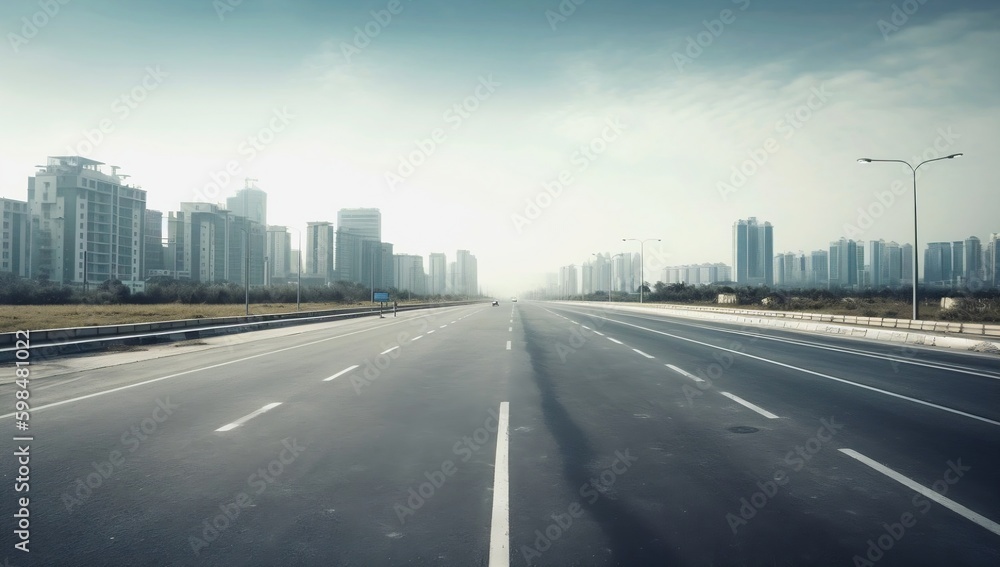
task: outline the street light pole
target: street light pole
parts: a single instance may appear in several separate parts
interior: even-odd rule
[[[918,233],[917,226],[918,222],[917,209],[917,196],[916,171],[923,165],[927,163],[948,159],[952,159],[963,156],[963,153],[956,153],[947,156],[926,160],[913,166],[905,160],[861,158],[857,160],[859,163],[888,162],[904,164],[911,169],[913,182],[914,212],[914,232],[913,255],[912,265],[913,269],[912,274],[912,318],[914,321],[919,320],[918,285]]]
[[[640,242],[640,287],[639,285],[640,293],[640,303],[643,303],[644,273],[644,243],[648,241],[662,241],[658,238],[651,238],[642,240],[633,238],[623,238],[622,241],[636,241]]]

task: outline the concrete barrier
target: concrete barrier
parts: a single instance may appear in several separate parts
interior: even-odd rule
[[[637,304],[621,302],[613,306],[629,306],[709,313],[719,313],[733,315],[741,315],[766,319],[792,318],[796,319],[849,324],[883,328],[899,328],[916,331],[980,335],[988,337],[1000,337],[1000,325],[944,321],[914,321],[906,319],[900,319],[823,314],[742,309],[674,304],[652,303]],[[592,305],[599,302],[578,302],[576,303]]]
[[[267,327],[314,323],[326,320],[378,315],[378,307],[367,307],[273,314],[177,320],[131,324],[53,329],[30,330],[31,350],[44,349],[50,356],[96,348],[117,342],[151,342],[157,340],[185,340],[229,332],[245,332]],[[0,363],[13,360],[18,333],[1,333],[0,338]],[[399,312],[415,310],[475,304],[481,301],[456,301],[409,305],[399,308]]]

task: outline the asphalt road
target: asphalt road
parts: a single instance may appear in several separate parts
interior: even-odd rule
[[[0,368],[0,423],[8,431],[3,452],[3,552],[8,565],[873,565],[1000,565],[1000,405],[1000,357],[831,337],[547,303],[505,301],[498,307],[479,305],[319,324],[189,347],[159,346],[144,352],[66,361],[36,361],[28,388],[31,408],[28,431],[16,431],[14,367]],[[14,548],[26,536],[29,554]]]

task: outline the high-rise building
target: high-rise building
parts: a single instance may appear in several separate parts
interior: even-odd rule
[[[472,296],[478,294],[478,269],[476,257],[467,250],[458,250],[456,254],[455,271],[455,295]]]
[[[317,280],[322,279],[327,283],[334,280],[334,254],[335,246],[333,224],[326,221],[307,222],[305,252],[304,250],[306,274]],[[336,279],[344,279],[338,270]],[[348,279],[348,281],[360,281],[355,279]]]
[[[381,241],[381,214],[379,209],[375,208],[355,208],[353,209],[342,209],[338,211],[337,218],[337,231],[341,230],[348,229],[351,233],[364,239]]]
[[[147,209],[145,213],[144,234],[144,242],[140,272],[143,278],[148,278],[153,274],[160,274],[165,270],[163,233],[162,229],[163,221],[163,212],[155,210]]]
[[[575,295],[579,293],[577,274],[577,269],[575,265],[560,267],[560,296],[565,297]]]
[[[981,242],[979,238],[975,236],[971,236],[964,241],[963,249],[964,255],[963,267],[965,268],[963,276],[968,285],[976,281],[981,281],[983,277],[982,267],[983,253]]]
[[[913,265],[914,253],[913,244],[905,243],[900,246],[901,254],[901,278],[900,283],[904,286],[909,286],[913,284]]]
[[[594,262],[593,277],[594,282],[593,287],[596,291],[600,291],[606,293],[611,291],[612,282],[611,275],[611,264],[609,260],[611,254],[604,254],[598,253],[595,258]]]
[[[53,156],[28,181],[28,210],[31,226],[30,271],[32,276],[63,284],[81,284],[116,279],[136,290],[144,289],[144,281],[141,272],[141,259],[145,235],[146,192],[138,188],[124,185],[115,165],[111,174],[101,171],[103,163],[78,156]]]
[[[902,257],[902,250],[897,242],[891,241],[885,245],[884,264],[883,270],[884,276],[884,285],[894,289],[900,287],[902,279],[902,270],[903,266]]]
[[[733,246],[733,263],[734,277],[737,283],[743,285],[760,285],[773,286],[774,282],[773,251],[773,227],[768,221],[760,225],[755,217],[751,217],[745,220],[738,220],[733,226],[732,238]]]
[[[829,258],[829,252],[826,250],[817,250],[811,252],[806,259],[806,284],[811,287],[823,288],[829,286],[829,269],[830,265]]]
[[[887,254],[886,244],[884,240],[873,240],[869,242],[869,266],[868,270],[870,287],[880,289],[886,286],[888,277]]]
[[[951,253],[951,285],[954,286],[964,285],[966,283],[964,261],[965,263],[964,241],[953,241]]]
[[[8,272],[22,278],[29,278],[30,230],[30,225],[27,202],[4,198],[0,198],[0,214],[2,218],[0,226],[0,272]]]
[[[830,243],[829,256],[828,284],[831,289],[838,288],[855,288],[858,284],[858,263],[857,242],[842,238],[837,241]]]
[[[423,258],[419,255],[397,254],[393,254],[394,272],[394,282],[393,287],[400,291],[408,291],[418,295],[422,295],[426,293],[425,286],[425,278],[423,262]]]
[[[448,264],[445,253],[431,253],[429,257],[429,282],[428,291],[430,295],[443,295],[448,293],[449,289],[447,285],[447,270]]]
[[[167,246],[164,256],[165,263],[164,270],[149,272],[153,275],[162,275],[208,283],[227,282],[257,286],[265,284],[264,264],[266,241],[265,227],[244,217],[235,215],[215,204],[200,202],[182,202],[179,211],[169,212]]]
[[[235,195],[226,199],[226,207],[233,215],[246,218],[253,222],[263,226],[267,226],[266,218],[267,200],[267,194],[262,190],[253,185],[239,190]]]
[[[596,289],[594,286],[594,267],[589,261],[581,266],[581,273],[582,293],[585,295],[590,295],[594,293]]]
[[[285,280],[294,273],[291,268],[291,235],[286,226],[271,225],[267,227],[267,246],[265,260],[267,267],[266,276],[267,284],[273,283],[272,279]]]
[[[292,274],[294,274],[297,279],[301,273],[302,268],[301,257],[301,251],[293,248],[290,252],[290,263],[293,271]]]
[[[987,280],[990,286],[1000,289],[1000,233],[991,233],[989,238],[984,256],[984,266]]]
[[[783,254],[776,255],[773,262],[774,268],[774,274],[773,281],[776,286],[789,288],[800,287],[806,283],[805,255],[801,252],[797,253],[788,252]]]
[[[951,284],[951,269],[952,265],[951,252],[951,243],[947,242],[934,242],[928,244],[925,253],[923,282],[927,285],[935,285],[942,286]]]
[[[361,246],[360,262],[361,266],[360,278],[347,281],[354,281],[370,287],[375,291],[388,291],[394,284],[393,245],[375,240],[359,239]]]

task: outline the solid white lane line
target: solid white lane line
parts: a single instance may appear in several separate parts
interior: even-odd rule
[[[489,562],[489,567],[508,567],[510,552],[509,514],[509,484],[508,480],[509,466],[508,446],[509,442],[509,401],[500,403],[498,423],[493,492]]]
[[[888,477],[932,500],[946,507],[973,522],[1000,536],[1000,524],[989,519],[944,496],[933,490],[925,487],[903,475],[851,449],[841,448],[839,451],[861,462]]]
[[[424,337],[423,336],[422,334],[411,339],[411,342],[414,341],[418,340]]]
[[[622,342],[610,337],[607,337],[609,341],[611,341],[617,344],[621,345],[623,344]]]
[[[692,374],[691,374],[680,368],[671,364],[666,364],[665,366],[678,373],[696,382],[704,382],[704,380]]]
[[[231,430],[239,426],[253,418],[266,412],[282,404],[280,403],[271,403],[235,421],[221,427],[214,431],[219,432],[223,432]]]
[[[399,345],[392,347],[380,353],[381,354],[383,355],[393,351],[401,347],[397,346]]]
[[[720,392],[721,394],[769,419],[778,419],[778,416],[756,405],[728,392]]]
[[[725,333],[735,334],[812,348],[851,354],[863,357],[887,360],[891,363],[905,364],[943,370],[988,378],[1000,381],[1000,375],[993,373],[972,370],[958,366],[953,366],[942,363],[920,361],[912,358],[868,352],[847,347],[833,346],[810,342],[806,340],[775,336],[757,332],[727,329],[689,323],[672,321],[672,323]],[[895,330],[886,327],[885,331],[890,332]],[[649,320],[656,320],[643,317],[641,318]]]
[[[359,367],[359,365],[353,365],[329,377],[324,379],[323,381],[330,381],[335,379],[342,375],[343,375]]]
[[[874,387],[819,372],[754,355],[738,350],[723,347],[677,335],[605,317],[594,315],[596,317],[624,325],[714,349],[727,352],[781,367],[790,369],[885,395],[973,419],[993,425],[1000,426],[1000,422],[984,417],[923,400]]]
[[[645,357],[650,359],[655,358],[655,357],[644,352],[638,349],[632,349],[632,350],[637,353]]]
[[[511,341],[508,340],[506,343],[506,350],[511,350]]]
[[[370,332],[383,327],[373,327],[313,341],[273,350],[203,367],[180,372],[114,388],[34,407],[32,411],[36,412],[40,410],[71,403],[149,384],[212,369],[226,366],[254,359],[309,346],[357,334]],[[0,415],[0,419],[11,417],[16,414],[13,412]],[[403,321],[387,323],[387,325],[403,324]]]

